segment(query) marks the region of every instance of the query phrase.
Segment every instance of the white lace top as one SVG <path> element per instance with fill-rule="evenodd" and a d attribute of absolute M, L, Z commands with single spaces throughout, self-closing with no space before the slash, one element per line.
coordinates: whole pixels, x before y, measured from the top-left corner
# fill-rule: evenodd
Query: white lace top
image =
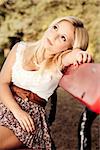
<path fill-rule="evenodd" d="M 26 46 L 26 43 L 24 42 L 20 42 L 17 49 L 16 54 L 16 59 L 14 64 L 12 68 L 12 82 L 16 85 L 24 89 L 29 90 L 35 93 L 39 96 L 45 99 L 45 100 L 49 100 L 47 99 L 52 95 L 54 91 L 57 87 L 60 80 L 62 76 L 62 73 L 58 70 L 55 71 L 57 72 L 53 72 L 46 70 L 42 73 L 44 74 L 40 74 L 39 71 L 28 71 L 24 69 L 23 70 L 22 63 L 23 53 Z M 57 77 L 56 75 L 57 73 Z"/>

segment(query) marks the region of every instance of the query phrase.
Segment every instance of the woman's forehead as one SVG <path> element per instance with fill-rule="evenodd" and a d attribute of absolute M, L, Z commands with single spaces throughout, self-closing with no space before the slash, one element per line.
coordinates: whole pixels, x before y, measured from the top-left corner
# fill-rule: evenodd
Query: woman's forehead
<path fill-rule="evenodd" d="M 57 25 L 59 25 L 59 27 L 67 28 L 68 27 L 74 29 L 74 27 L 72 23 L 66 20 L 63 20 L 58 22 L 54 24 Z"/>
<path fill-rule="evenodd" d="M 48 27 L 51 27 L 58 24 L 59 25 L 60 24 L 64 29 L 64 27 L 67 28 L 68 27 L 73 29 L 71 30 L 75 29 L 75 28 L 72 23 L 72 22 L 67 19 L 69 18 L 64 17 L 62 18 L 58 18 L 52 22 L 50 26 Z"/>
<path fill-rule="evenodd" d="M 50 26 L 54 26 L 53 25 L 58 23 L 62 21 L 68 21 L 70 19 L 67 17 L 60 17 L 62 18 L 58 18 L 53 21 L 50 25 Z"/>

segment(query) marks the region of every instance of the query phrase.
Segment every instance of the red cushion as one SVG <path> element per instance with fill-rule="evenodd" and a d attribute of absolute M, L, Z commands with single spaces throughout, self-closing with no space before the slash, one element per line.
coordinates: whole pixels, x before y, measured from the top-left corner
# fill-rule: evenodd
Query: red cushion
<path fill-rule="evenodd" d="M 76 68 L 75 66 L 71 66 L 67 69 L 64 71 L 64 75 L 60 81 L 59 86 L 66 90 L 67 91 L 83 103 L 89 108 L 93 111 L 97 113 L 100 113 L 100 64 L 92 63 L 85 63 Z"/>

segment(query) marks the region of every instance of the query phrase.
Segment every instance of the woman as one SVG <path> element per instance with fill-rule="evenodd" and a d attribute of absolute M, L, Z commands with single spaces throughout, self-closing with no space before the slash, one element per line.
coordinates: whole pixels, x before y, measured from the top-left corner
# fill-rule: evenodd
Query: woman
<path fill-rule="evenodd" d="M 52 150 L 51 138 L 45 115 L 45 110 L 44 108 L 48 99 L 53 93 L 55 89 L 56 89 L 61 78 L 62 77 L 64 68 L 72 64 L 76 65 L 87 62 L 91 62 L 91 57 L 86 51 L 88 44 L 88 34 L 82 22 L 78 19 L 72 16 L 68 16 L 70 17 L 65 17 L 57 19 L 52 23 L 44 34 L 42 39 L 34 43 L 30 43 L 20 42 L 15 45 L 12 49 L 5 62 L 2 68 L 0 75 L 0 102 L 1 100 L 0 107 L 0 149 L 8 149 L 20 147 L 23 144 L 30 148 L 37 150 L 41 150 L 43 149 L 48 150 Z"/>

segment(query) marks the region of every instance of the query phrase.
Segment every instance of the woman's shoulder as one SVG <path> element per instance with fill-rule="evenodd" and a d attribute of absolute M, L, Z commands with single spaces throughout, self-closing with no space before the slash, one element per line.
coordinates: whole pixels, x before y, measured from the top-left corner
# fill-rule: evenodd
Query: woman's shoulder
<path fill-rule="evenodd" d="M 18 61 L 20 59 L 23 54 L 23 52 L 26 47 L 26 42 L 22 41 L 18 42 L 12 47 L 12 48 L 10 52 L 10 55 L 14 55 L 16 57 L 16 61 L 18 57 Z"/>
<path fill-rule="evenodd" d="M 26 43 L 28 42 L 22 41 L 19 42 L 14 45 L 14 46 L 16 50 L 16 54 L 21 55 L 22 55 L 24 51 L 27 47 L 28 44 Z"/>
<path fill-rule="evenodd" d="M 35 42 L 24 41 L 20 41 L 19 43 L 18 41 L 18 47 L 21 48 L 19 47 L 23 48 L 22 47 L 24 48 L 28 48 L 34 45 Z"/>
<path fill-rule="evenodd" d="M 20 48 L 25 47 L 27 46 L 27 42 L 21 41 L 15 44 L 19 45 L 18 46 L 18 48 L 22 47 Z"/>
<path fill-rule="evenodd" d="M 21 48 L 26 46 L 26 43 L 23 41 L 19 41 L 21 42 L 17 42 L 12 48 L 11 51 L 14 51 L 15 52 L 19 50 L 19 49 L 23 49 Z"/>

